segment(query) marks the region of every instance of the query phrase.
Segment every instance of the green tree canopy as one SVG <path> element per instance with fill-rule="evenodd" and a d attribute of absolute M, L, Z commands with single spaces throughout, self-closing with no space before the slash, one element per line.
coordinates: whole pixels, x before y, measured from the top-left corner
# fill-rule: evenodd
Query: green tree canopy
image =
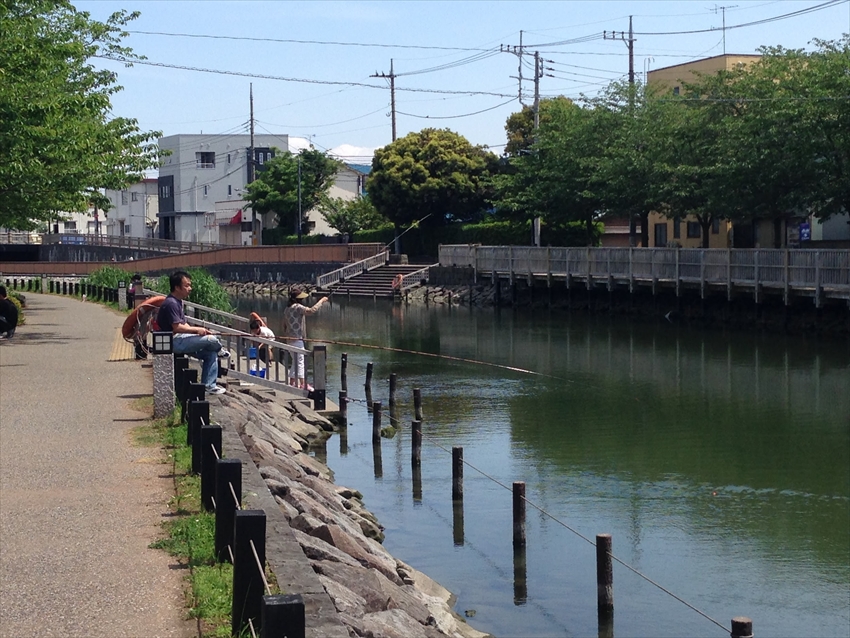
<path fill-rule="evenodd" d="M 121 60 L 129 65 L 136 58 L 130 49 L 120 46 L 124 26 L 139 14 L 120 11 L 101 24 L 63 0 L 1 0 L 0 11 L 0 158 L 0 226 L 27 231 L 55 217 L 59 211 L 86 211 L 90 202 L 105 203 L 96 189 L 107 188 L 119 189 L 143 178 L 144 171 L 158 164 L 157 132 L 141 132 L 135 119 L 112 117 L 110 97 L 121 89 L 114 72 L 94 69 L 90 60 L 99 56 Z"/>
<path fill-rule="evenodd" d="M 246 199 L 250 202 L 253 210 L 259 214 L 274 213 L 279 227 L 297 231 L 306 213 L 317 206 L 333 182 L 342 163 L 320 151 L 311 148 L 301 150 L 298 155 L 287 153 L 279 154 L 265 163 L 265 170 L 259 172 L 255 180 L 246 186 L 247 194 Z M 299 164 L 300 174 L 301 219 L 299 221 Z"/>
<path fill-rule="evenodd" d="M 389 220 L 377 212 L 368 197 L 360 196 L 352 200 L 347 200 L 340 198 L 332 198 L 324 196 L 319 205 L 319 210 L 327 223 L 342 234 L 352 235 L 356 232 L 362 230 L 371 230 L 389 224 Z"/>
<path fill-rule="evenodd" d="M 407 225 L 427 217 L 426 225 L 441 225 L 453 221 L 470 221 L 484 211 L 487 205 L 487 193 L 488 177 L 498 164 L 496 156 L 481 146 L 474 146 L 462 136 L 447 129 L 428 128 L 408 135 L 376 151 L 367 183 L 369 197 L 377 211 L 399 226 Z"/>
<path fill-rule="evenodd" d="M 516 156 L 530 150 L 534 142 L 534 112 L 531 106 L 523 106 L 522 110 L 512 114 L 508 117 L 505 127 L 507 138 L 504 154 L 508 156 Z M 551 108 L 562 107 L 573 102 L 564 96 L 558 96 L 553 98 L 546 98 L 539 101 L 539 122 L 545 124 L 551 120 L 549 112 Z"/>

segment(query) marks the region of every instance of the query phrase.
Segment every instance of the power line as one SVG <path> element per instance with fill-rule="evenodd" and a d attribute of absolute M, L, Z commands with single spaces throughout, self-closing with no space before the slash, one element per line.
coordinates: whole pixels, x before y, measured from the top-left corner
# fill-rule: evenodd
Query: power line
<path fill-rule="evenodd" d="M 409 45 L 378 43 L 367 43 L 336 41 L 303 40 L 293 39 L 265 38 L 246 36 L 235 36 L 200 34 L 178 33 L 151 31 L 129 30 L 125 32 L 132 34 L 208 39 L 244 41 L 269 42 L 288 44 L 306 44 L 328 46 L 344 46 L 359 47 L 434 50 L 455 51 L 489 51 L 489 49 L 462 47 L 428 46 L 424 45 Z"/>
<path fill-rule="evenodd" d="M 819 11 L 834 6 L 847 3 L 849 0 L 827 0 L 829 1 L 814 6 L 792 12 L 750 22 L 725 27 L 726 30 L 736 29 L 760 25 L 803 15 Z M 717 28 L 708 28 L 708 29 L 668 32 L 642 32 L 636 33 L 634 35 L 649 36 L 685 35 L 711 32 L 718 30 Z"/>
<path fill-rule="evenodd" d="M 454 119 L 467 117 L 494 110 L 513 102 L 516 98 L 512 97 L 512 98 L 498 105 L 470 113 L 448 116 L 439 116 L 419 115 L 397 111 L 398 114 L 416 118 L 427 119 Z"/>
<path fill-rule="evenodd" d="M 223 75 L 242 77 L 248 77 L 280 81 L 321 85 L 334 85 L 349 86 L 379 89 L 385 89 L 386 87 L 362 82 L 319 80 L 300 78 L 294 78 L 262 74 L 193 67 L 182 65 L 154 62 L 146 60 L 126 60 L 119 57 L 99 55 L 91 57 L 136 65 L 142 65 Z M 455 95 L 482 95 L 500 97 L 512 97 L 506 94 L 484 91 L 460 91 L 437 89 L 413 88 L 399 88 L 400 91 L 419 93 L 429 93 Z"/>

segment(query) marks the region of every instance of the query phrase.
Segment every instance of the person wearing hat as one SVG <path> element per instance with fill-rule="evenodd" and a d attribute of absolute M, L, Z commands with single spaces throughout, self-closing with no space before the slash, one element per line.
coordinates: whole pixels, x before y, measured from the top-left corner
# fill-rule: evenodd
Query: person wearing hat
<path fill-rule="evenodd" d="M 316 313 L 329 298 L 324 296 L 312 307 L 305 306 L 301 302 L 308 298 L 308 294 L 297 287 L 290 290 L 288 305 L 283 314 L 286 341 L 291 345 L 301 348 L 305 348 L 306 330 L 306 315 Z M 306 390 L 306 378 L 303 354 L 295 354 L 289 370 L 289 384 Z"/>

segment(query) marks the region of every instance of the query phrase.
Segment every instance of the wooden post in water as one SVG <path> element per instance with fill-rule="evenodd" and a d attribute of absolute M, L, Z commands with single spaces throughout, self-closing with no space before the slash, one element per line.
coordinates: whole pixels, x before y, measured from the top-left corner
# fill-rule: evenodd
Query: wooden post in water
<path fill-rule="evenodd" d="M 340 413 L 343 419 L 343 425 L 347 425 L 347 390 L 340 390 L 338 400 L 339 403 Z"/>
<path fill-rule="evenodd" d="M 422 433 L 422 422 L 419 420 L 413 420 L 412 424 L 411 460 L 413 468 L 421 465 L 421 455 Z"/>
<path fill-rule="evenodd" d="M 365 389 L 367 409 L 372 409 L 373 402 L 372 401 L 372 394 L 371 383 L 373 371 L 373 362 L 367 363 L 366 374 Z"/>
<path fill-rule="evenodd" d="M 749 617 L 734 617 L 731 622 L 732 627 L 731 634 L 731 638 L 753 638 L 752 621 Z"/>
<path fill-rule="evenodd" d="M 463 447 L 457 446 L 452 448 L 452 500 L 459 500 L 463 498 Z"/>
<path fill-rule="evenodd" d="M 526 490 L 526 486 L 525 482 L 513 482 L 513 547 L 516 549 L 526 546 L 526 502 L 525 498 Z"/>
<path fill-rule="evenodd" d="M 415 412 L 414 416 L 415 420 L 421 422 L 423 419 L 422 409 L 421 390 L 420 388 L 413 388 L 414 408 Z"/>
<path fill-rule="evenodd" d="M 347 353 L 342 353 L 341 358 L 341 390 L 348 392 L 347 391 Z"/>
<path fill-rule="evenodd" d="M 597 590 L 598 612 L 600 615 L 605 614 L 609 614 L 613 612 L 613 568 L 611 555 L 612 549 L 612 538 L 611 534 L 597 534 L 596 539 L 597 574 Z"/>
<path fill-rule="evenodd" d="M 395 407 L 396 403 L 397 373 L 391 373 L 389 380 L 389 406 L 391 411 Z"/>
<path fill-rule="evenodd" d="M 380 444 L 381 440 L 381 427 L 382 403 L 378 401 L 372 403 L 373 412 L 372 431 L 372 444 Z"/>

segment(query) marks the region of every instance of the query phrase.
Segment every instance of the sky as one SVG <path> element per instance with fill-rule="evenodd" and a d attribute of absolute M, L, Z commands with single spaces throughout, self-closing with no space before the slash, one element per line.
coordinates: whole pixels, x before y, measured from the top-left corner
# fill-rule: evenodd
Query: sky
<path fill-rule="evenodd" d="M 141 128 L 169 134 L 232 134 L 249 132 L 249 86 L 253 84 L 255 134 L 289 135 L 291 149 L 309 144 L 354 163 L 370 164 L 373 150 L 392 142 L 389 79 L 391 61 L 395 78 L 397 137 L 429 127 L 450 129 L 500 155 L 505 147 L 505 119 L 520 108 L 520 85 L 524 105 L 533 103 L 534 52 L 545 62 L 539 89 L 541 97 L 592 95 L 612 81 L 627 78 L 629 16 L 633 16 L 635 74 L 641 79 L 646 71 L 724 53 L 737 54 L 754 54 L 760 46 L 812 49 L 812 39 L 835 40 L 850 32 L 850 0 L 779 1 L 737 0 L 720 5 L 705 1 L 609 1 L 347 2 L 130 0 L 72 1 L 75 7 L 100 21 L 119 10 L 140 11 L 140 17 L 129 24 L 125 44 L 156 66 L 137 64 L 130 68 L 111 60 L 94 60 L 95 65 L 115 71 L 124 90 L 112 97 L 114 115 L 137 119 Z M 524 55 L 517 55 L 521 37 Z"/>

